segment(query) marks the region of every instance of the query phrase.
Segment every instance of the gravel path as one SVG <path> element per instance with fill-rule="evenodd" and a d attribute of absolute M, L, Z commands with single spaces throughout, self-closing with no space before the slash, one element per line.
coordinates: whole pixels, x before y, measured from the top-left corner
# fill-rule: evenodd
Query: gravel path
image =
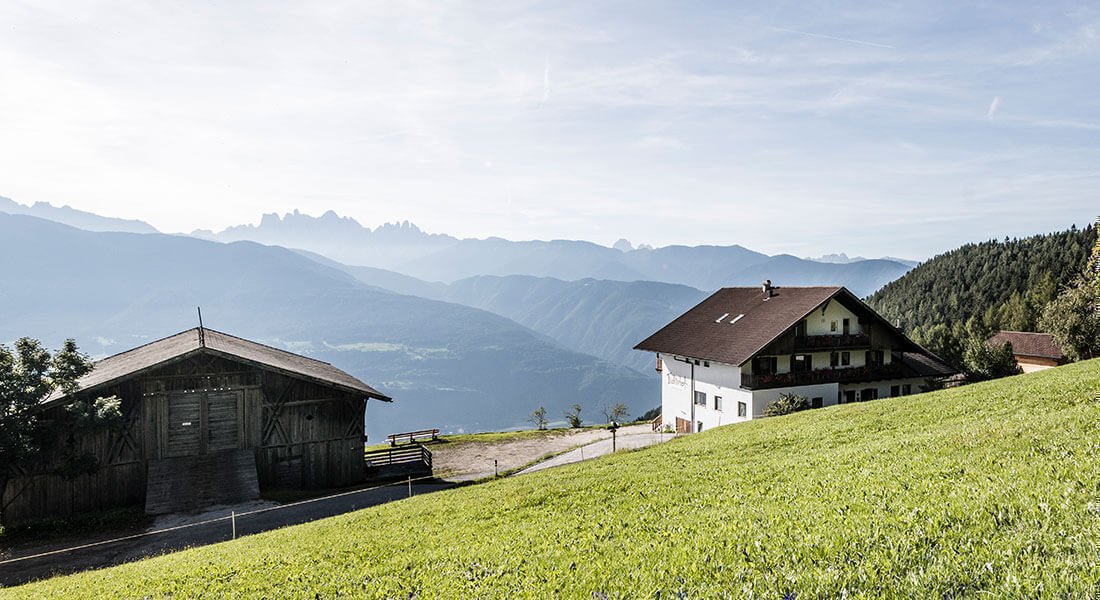
<path fill-rule="evenodd" d="M 610 454 L 614 448 L 609 434 L 608 439 L 603 439 L 551 458 L 519 471 L 519 475 L 591 459 Z M 637 449 L 656 444 L 673 439 L 674 434 L 653 432 L 648 425 L 622 427 L 617 434 L 617 439 L 614 445 L 617 451 Z"/>
<path fill-rule="evenodd" d="M 546 435 L 492 443 L 465 442 L 449 446 L 445 444 L 428 446 L 433 454 L 433 467 L 436 477 L 450 481 L 471 481 L 494 476 L 497 472 L 506 472 L 521 468 L 537 460 L 604 439 L 611 439 L 611 433 L 605 429 L 553 430 Z"/>
<path fill-rule="evenodd" d="M 445 444 L 430 447 L 433 453 L 433 461 L 436 477 L 450 481 L 473 481 L 523 468 L 523 473 L 602 456 L 611 452 L 612 438 L 610 431 L 602 429 L 556 430 L 546 435 L 492 443 L 465 442 L 449 447 Z M 621 450 L 639 448 L 672 439 L 673 435 L 652 432 L 650 424 L 623 426 L 617 433 L 617 448 Z"/>

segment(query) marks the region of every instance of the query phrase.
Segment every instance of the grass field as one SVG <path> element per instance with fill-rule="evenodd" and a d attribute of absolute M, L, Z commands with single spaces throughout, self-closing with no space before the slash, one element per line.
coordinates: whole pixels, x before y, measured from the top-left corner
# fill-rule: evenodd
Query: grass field
<path fill-rule="evenodd" d="M 313 523 L 101 571 L 50 580 L 7 592 L 28 597 L 207 596 L 448 598 L 453 597 L 735 597 L 981 597 L 1098 596 L 1100 582 L 1100 361 L 925 395 L 828 408 L 720 428 L 636 452 L 411 499 Z"/>

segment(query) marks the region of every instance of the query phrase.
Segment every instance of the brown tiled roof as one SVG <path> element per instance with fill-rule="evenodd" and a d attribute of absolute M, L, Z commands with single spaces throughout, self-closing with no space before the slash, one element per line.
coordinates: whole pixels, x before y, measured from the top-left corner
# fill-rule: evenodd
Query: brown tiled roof
<path fill-rule="evenodd" d="M 774 296 L 770 297 L 759 287 L 724 288 L 718 291 L 637 345 L 635 349 L 671 354 L 737 365 L 745 363 L 811 312 L 829 300 L 838 297 L 848 305 L 876 320 L 894 332 L 902 343 L 896 350 L 928 355 L 927 351 L 911 341 L 844 287 L 832 286 L 828 287 L 774 287 Z M 944 369 L 950 369 L 937 360 Z"/>
<path fill-rule="evenodd" d="M 199 328 L 194 328 L 98 361 L 91 372 L 80 380 L 80 390 L 90 390 L 107 385 L 193 353 L 208 352 L 271 369 L 288 375 L 313 381 L 388 402 L 391 399 L 363 382 L 328 363 L 285 351 L 206 328 L 202 329 L 205 345 L 200 343 Z M 65 397 L 61 393 L 56 393 L 46 401 L 53 402 Z"/>
<path fill-rule="evenodd" d="M 989 344 L 1002 345 L 1006 342 L 1011 343 L 1014 355 L 1021 356 L 1048 358 L 1056 360 L 1065 360 L 1065 355 L 1055 342 L 1051 334 L 1013 331 L 1001 331 L 990 338 Z"/>

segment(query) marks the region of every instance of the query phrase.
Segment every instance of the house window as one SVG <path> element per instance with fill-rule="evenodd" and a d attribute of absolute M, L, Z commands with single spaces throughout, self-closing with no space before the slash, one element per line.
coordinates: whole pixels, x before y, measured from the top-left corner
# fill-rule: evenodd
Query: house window
<path fill-rule="evenodd" d="M 775 374 L 777 370 L 777 357 L 771 356 L 761 356 L 753 359 L 752 364 L 753 373 L 758 375 L 767 374 Z"/>
<path fill-rule="evenodd" d="M 714 409 L 720 411 L 722 410 L 722 397 L 718 395 L 714 396 Z"/>
<path fill-rule="evenodd" d="M 884 352 L 880 350 L 866 352 L 865 362 L 866 366 L 882 366 L 884 363 Z"/>
<path fill-rule="evenodd" d="M 807 328 L 806 321 L 804 320 L 798 322 L 795 327 L 795 337 L 805 337 L 807 333 Z"/>
<path fill-rule="evenodd" d="M 842 324 L 843 332 L 842 330 L 843 335 L 850 335 L 850 318 L 843 318 Z"/>
<path fill-rule="evenodd" d="M 876 388 L 866 388 L 861 391 L 860 398 L 861 401 L 865 401 L 877 399 L 878 394 Z"/>
<path fill-rule="evenodd" d="M 814 397 L 811 401 L 811 408 L 821 408 L 823 405 L 823 397 Z"/>
<path fill-rule="evenodd" d="M 812 368 L 812 355 L 808 354 L 802 354 L 798 355 L 792 355 L 791 360 L 791 372 L 799 373 L 804 372 L 809 372 Z"/>
<path fill-rule="evenodd" d="M 834 333 L 838 330 L 838 325 L 837 321 L 833 320 L 831 323 L 830 327 L 830 331 Z"/>
<path fill-rule="evenodd" d="M 737 417 L 747 417 L 747 404 L 744 402 L 738 401 L 737 406 Z"/>
<path fill-rule="evenodd" d="M 843 403 L 849 403 L 856 401 L 856 390 L 845 390 L 843 393 Z"/>
<path fill-rule="evenodd" d="M 701 406 L 706 406 L 706 392 L 696 391 L 694 393 L 694 404 Z"/>
<path fill-rule="evenodd" d="M 830 353 L 830 367 L 836 368 L 839 364 L 840 356 L 839 352 L 834 351 Z"/>
<path fill-rule="evenodd" d="M 898 385 L 893 385 L 890 389 L 890 396 L 893 397 L 898 397 L 900 394 L 900 386 Z"/>
<path fill-rule="evenodd" d="M 842 366 L 849 366 L 851 363 L 851 359 L 850 352 L 844 351 L 846 352 L 841 352 L 840 362 Z"/>
<path fill-rule="evenodd" d="M 902 385 L 902 389 L 901 391 L 902 395 L 910 395 L 911 393 L 911 384 L 904 384 Z"/>

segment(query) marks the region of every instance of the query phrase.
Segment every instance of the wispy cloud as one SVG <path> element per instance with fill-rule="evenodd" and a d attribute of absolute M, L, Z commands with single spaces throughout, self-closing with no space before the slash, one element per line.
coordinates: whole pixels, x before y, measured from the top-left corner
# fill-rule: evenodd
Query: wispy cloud
<path fill-rule="evenodd" d="M 999 95 L 993 98 L 987 111 L 987 115 L 986 116 L 988 120 L 993 120 L 1001 105 L 1001 99 Z"/>
<path fill-rule="evenodd" d="M 886 49 L 897 49 L 896 46 L 870 41 L 835 36 L 809 32 L 779 27 L 770 27 L 769 29 L 776 32 L 788 33 L 828 40 Z"/>

